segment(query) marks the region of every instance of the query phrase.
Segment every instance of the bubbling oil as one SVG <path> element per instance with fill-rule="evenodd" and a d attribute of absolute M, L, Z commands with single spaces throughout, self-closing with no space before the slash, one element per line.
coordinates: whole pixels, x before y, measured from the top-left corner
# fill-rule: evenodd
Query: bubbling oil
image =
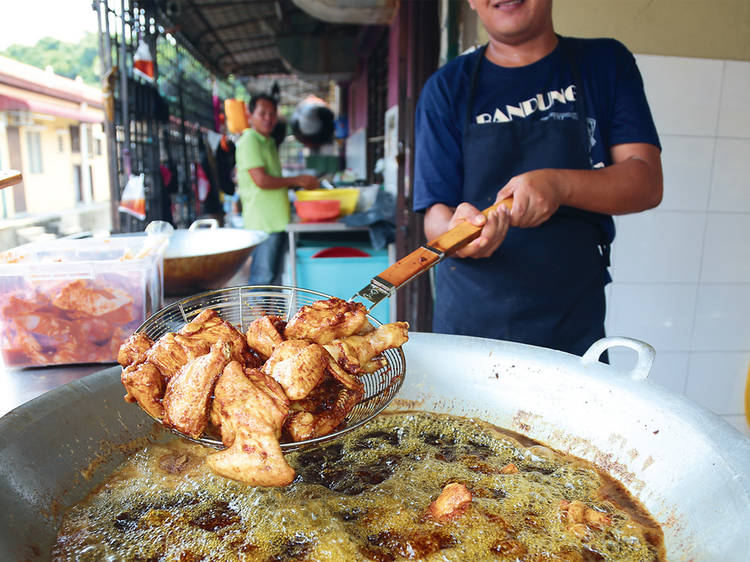
<path fill-rule="evenodd" d="M 437 560 L 664 560 L 663 537 L 659 527 L 618 483 L 585 461 L 538 446 L 527 447 L 488 424 L 471 419 L 417 412 L 382 415 L 345 438 L 319 448 L 287 455 L 298 476 L 288 488 L 254 488 L 213 474 L 203 462 L 208 449 L 178 439 L 163 445 L 152 444 L 131 457 L 101 486 L 66 514 L 53 553 L 54 560 L 223 560 L 272 561 L 297 560 L 334 561 L 365 560 L 388 561 L 408 559 Z M 446 484 L 459 481 L 471 491 L 473 498 L 467 510 L 455 520 L 437 521 L 426 512 Z M 602 529 L 593 528 L 582 538 L 568 530 L 560 502 L 577 500 L 610 516 L 611 524 Z M 512 462 L 519 472 L 505 475 L 500 470 Z"/>

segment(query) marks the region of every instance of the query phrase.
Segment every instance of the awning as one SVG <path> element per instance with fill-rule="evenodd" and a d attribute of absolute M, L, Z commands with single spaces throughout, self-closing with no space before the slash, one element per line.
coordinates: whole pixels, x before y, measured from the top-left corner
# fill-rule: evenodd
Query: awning
<path fill-rule="evenodd" d="M 104 114 L 102 110 L 98 109 L 90 109 L 84 108 L 76 104 L 67 102 L 45 101 L 31 98 L 25 99 L 18 97 L 4 94 L 0 94 L 0 111 L 21 111 L 53 116 L 80 122 L 93 123 L 99 123 L 104 121 Z"/>

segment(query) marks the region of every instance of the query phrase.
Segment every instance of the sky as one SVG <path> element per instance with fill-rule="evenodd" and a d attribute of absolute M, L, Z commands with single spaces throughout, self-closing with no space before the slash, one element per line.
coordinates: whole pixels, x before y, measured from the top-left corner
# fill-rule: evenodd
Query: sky
<path fill-rule="evenodd" d="M 86 31 L 98 32 L 96 13 L 92 10 L 92 0 L 0 0 L 2 15 L 0 19 L 0 51 L 12 44 L 33 45 L 40 39 L 47 36 L 70 42 L 77 42 Z"/>

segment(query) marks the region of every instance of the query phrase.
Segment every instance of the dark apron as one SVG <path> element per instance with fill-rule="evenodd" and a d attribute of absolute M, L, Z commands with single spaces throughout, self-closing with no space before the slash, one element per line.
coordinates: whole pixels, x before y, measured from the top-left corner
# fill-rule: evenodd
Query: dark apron
<path fill-rule="evenodd" d="M 470 335 L 531 344 L 582 355 L 594 341 L 604 336 L 605 297 L 604 286 L 609 280 L 607 269 L 610 243 L 613 235 L 611 217 L 562 206 L 548 221 L 535 228 L 510 228 L 505 240 L 491 257 L 482 259 L 447 258 L 437 269 L 434 332 Z M 482 49 L 472 73 L 463 138 L 464 177 L 463 199 L 481 210 L 493 204 L 498 191 L 513 177 L 525 172 L 541 168 L 590 169 L 589 146 L 584 96 L 577 64 L 560 38 L 562 50 L 570 64 L 576 89 L 576 109 L 579 119 L 518 120 L 502 123 L 476 124 L 471 118 L 478 73 L 486 48 Z"/>

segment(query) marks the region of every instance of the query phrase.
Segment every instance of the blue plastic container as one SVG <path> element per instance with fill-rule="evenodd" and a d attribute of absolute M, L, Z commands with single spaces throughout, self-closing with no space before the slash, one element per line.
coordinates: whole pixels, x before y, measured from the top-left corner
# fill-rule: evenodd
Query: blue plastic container
<path fill-rule="evenodd" d="M 369 253 L 371 257 L 328 257 L 312 258 L 314 254 L 326 248 L 325 246 L 309 246 L 297 247 L 296 261 L 297 287 L 318 291 L 347 300 L 369 283 L 372 278 L 387 268 L 389 264 L 387 250 L 375 250 L 370 247 L 352 244 L 352 246 Z M 372 316 L 384 323 L 390 322 L 389 302 L 386 300 L 377 305 L 372 312 Z"/>

